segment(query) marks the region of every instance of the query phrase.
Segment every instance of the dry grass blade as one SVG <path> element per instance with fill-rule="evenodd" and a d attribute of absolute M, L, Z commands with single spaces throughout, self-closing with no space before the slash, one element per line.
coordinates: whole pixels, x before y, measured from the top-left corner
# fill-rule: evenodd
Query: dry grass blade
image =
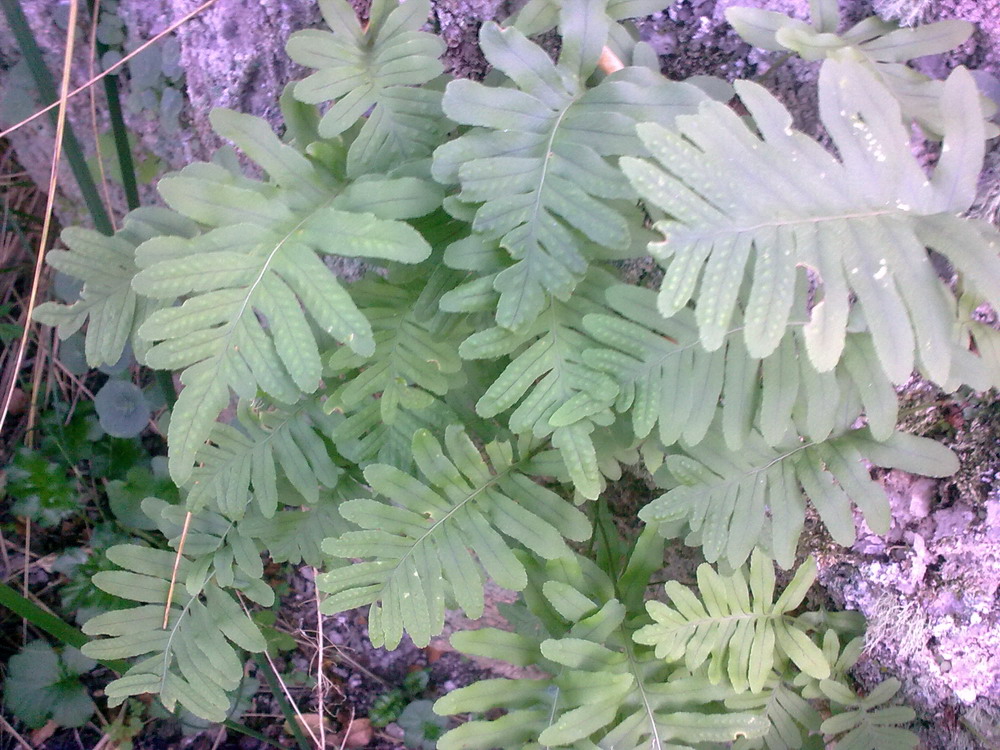
<path fill-rule="evenodd" d="M 75 33 L 78 11 L 78 0 L 71 0 L 66 49 L 64 55 L 55 138 L 48 187 L 48 192 L 41 235 L 39 241 L 29 299 L 23 316 L 24 322 L 23 330 L 11 369 L 12 375 L 4 393 L 2 406 L 0 406 L 0 436 L 3 433 L 16 385 L 16 375 L 21 369 L 31 330 L 31 318 L 37 300 L 41 276 L 44 265 L 44 256 L 51 228 L 58 176 L 58 171 L 65 128 L 72 56 L 75 42 Z"/>
<path fill-rule="evenodd" d="M 1 714 L 0 716 L 0 728 L 13 739 L 22 750 L 33 750 L 32 746 L 7 722 Z"/>
<path fill-rule="evenodd" d="M 40 192 L 16 162 L 9 144 L 4 144 L 0 150 L 0 193 L 2 200 L 0 207 L 0 335 L 4 345 L 0 352 L 0 394 L 5 393 L 16 375 L 11 366 L 16 350 L 16 342 L 20 325 L 20 314 L 24 306 L 37 232 L 32 227 L 40 226 L 43 203 Z M 17 387 L 11 409 L 14 415 L 23 415 L 26 410 L 26 394 Z M 0 448 L 0 462 L 7 460 L 17 441 L 9 438 Z"/>
<path fill-rule="evenodd" d="M 174 561 L 168 590 L 164 610 L 162 629 L 166 630 L 168 626 L 170 609 L 175 589 L 177 575 L 192 517 L 192 513 L 188 511 L 185 516 L 183 525 Z"/>
<path fill-rule="evenodd" d="M 217 2 L 219 0 L 208 0 L 131 52 L 123 56 L 120 60 L 69 93 L 65 98 L 70 99 L 87 89 L 121 67 L 127 62 L 164 37 Z M 0 133 L 0 138 L 4 137 L 33 121 L 58 106 L 62 100 L 47 106 L 25 119 Z"/>
<path fill-rule="evenodd" d="M 323 616 L 321 610 L 321 600 L 318 587 L 314 585 L 317 625 L 316 639 L 317 657 L 317 711 L 320 717 L 319 726 L 320 741 L 319 748 L 326 748 L 325 721 L 325 696 L 324 647 Z M 313 567 L 313 582 L 318 579 L 319 571 Z"/>
<path fill-rule="evenodd" d="M 347 741 L 350 736 L 353 725 L 354 724 L 355 714 L 353 706 L 351 709 L 351 715 L 348 723 L 343 732 L 343 738 L 338 749 L 339 750 L 345 750 Z"/>
<path fill-rule="evenodd" d="M 296 704 L 287 686 L 269 653 L 265 650 L 255 657 L 264 659 L 270 670 L 270 676 L 268 680 L 272 685 L 276 683 L 283 695 L 275 695 L 276 699 L 282 707 L 283 712 L 289 720 L 290 728 L 297 739 L 300 737 L 303 729 L 308 733 L 310 739 L 315 747 L 323 747 Z M 248 618 L 251 616 L 241 595 L 237 591 L 237 595 L 240 604 Z M 303 739 L 299 743 L 301 747 L 306 744 Z M 293 715 L 297 721 L 292 720 Z"/>

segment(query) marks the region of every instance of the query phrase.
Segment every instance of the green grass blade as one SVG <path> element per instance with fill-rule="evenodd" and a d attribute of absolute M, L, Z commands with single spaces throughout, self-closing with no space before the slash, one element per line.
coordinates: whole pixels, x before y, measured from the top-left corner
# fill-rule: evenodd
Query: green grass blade
<path fill-rule="evenodd" d="M 114 141 L 124 191 L 129 211 L 134 210 L 140 206 L 140 201 L 135 172 L 135 168 L 128 137 L 128 131 L 124 120 L 118 88 L 118 74 L 104 75 L 103 82 L 111 130 Z M 96 43 L 95 54 L 99 62 L 109 48 L 98 40 Z"/>
<path fill-rule="evenodd" d="M 87 636 L 61 619 L 42 609 L 6 584 L 0 582 L 0 606 L 5 607 L 17 615 L 27 620 L 37 627 L 66 645 L 79 649 L 90 640 Z M 104 666 L 120 674 L 124 673 L 130 667 L 127 662 L 120 660 L 97 660 Z"/>
<path fill-rule="evenodd" d="M 264 677 L 274 698 L 277 702 L 296 741 L 299 750 L 309 750 L 312 746 L 303 733 L 296 717 L 295 710 L 287 700 L 275 673 L 265 654 L 259 653 L 253 656 L 260 672 Z"/>

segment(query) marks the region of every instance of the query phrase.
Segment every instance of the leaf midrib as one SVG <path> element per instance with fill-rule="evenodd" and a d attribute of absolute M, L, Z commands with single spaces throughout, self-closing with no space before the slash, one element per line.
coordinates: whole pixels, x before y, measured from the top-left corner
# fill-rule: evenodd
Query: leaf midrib
<path fill-rule="evenodd" d="M 857 221 L 882 217 L 919 216 L 913 212 L 900 209 L 879 209 L 869 211 L 797 218 L 781 220 L 766 221 L 751 225 L 723 227 L 714 231 L 695 232 L 699 239 L 726 237 L 736 234 L 754 234 L 765 228 L 779 228 L 810 224 L 820 224 L 828 222 L 840 222 Z M 695 230 L 707 226 L 702 223 L 688 224 L 682 221 L 667 221 L 663 223 L 670 225 L 680 225 Z"/>
<path fill-rule="evenodd" d="M 471 502 L 488 489 L 494 486 L 504 477 L 509 475 L 532 457 L 537 450 L 536 449 L 507 466 L 500 472 L 493 474 L 488 481 L 472 490 L 469 494 L 437 521 L 432 524 L 409 548 L 393 567 L 391 577 L 395 575 L 403 564 L 412 554 L 414 550 L 422 544 L 443 524 L 450 520 L 457 512 Z M 432 490 L 440 497 L 444 498 L 437 487 Z"/>

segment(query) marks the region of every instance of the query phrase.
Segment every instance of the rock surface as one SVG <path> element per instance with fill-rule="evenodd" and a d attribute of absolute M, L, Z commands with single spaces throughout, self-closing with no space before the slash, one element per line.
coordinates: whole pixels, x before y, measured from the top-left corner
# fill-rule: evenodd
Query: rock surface
<path fill-rule="evenodd" d="M 1000 711 L 1000 454 L 996 441 L 1000 420 L 995 404 L 974 402 L 945 436 L 963 458 L 964 475 L 940 484 L 894 472 L 883 477 L 893 502 L 894 526 L 887 537 L 874 537 L 859 518 L 859 540 L 849 551 L 837 547 L 817 533 L 811 543 L 821 562 L 820 579 L 835 607 L 858 609 L 870 619 L 869 648 L 857 675 L 869 684 L 893 675 L 903 680 L 905 698 L 919 710 L 927 749 L 1000 747 L 1000 736 L 994 734 Z M 285 84 L 302 74 L 282 51 L 290 32 L 322 23 L 313 0 L 220 0 L 175 31 L 186 76 L 181 132 L 165 136 L 155 120 L 132 114 L 128 123 L 146 148 L 172 169 L 208 156 L 221 143 L 207 124 L 211 107 L 224 106 L 259 115 L 280 128 L 277 98 Z M 767 76 L 767 83 L 793 110 L 800 128 L 816 130 L 814 82 L 818 65 L 794 59 L 772 70 L 780 54 L 755 50 L 740 40 L 723 19 L 726 7 L 751 5 L 808 17 L 807 0 L 679 0 L 637 26 L 659 53 L 667 76 L 678 79 L 701 73 L 732 78 Z M 876 11 L 907 23 L 960 17 L 978 24 L 976 35 L 957 52 L 921 60 L 918 67 L 938 78 L 959 63 L 1000 75 L 1000 0 L 873 0 Z M 457 75 L 482 76 L 487 67 L 475 43 L 481 20 L 507 15 L 510 5 L 499 0 L 437 0 L 430 25 L 447 43 L 446 63 Z M 132 41 L 146 40 L 195 9 L 199 0 L 121 0 L 119 12 Z M 20 159 L 36 182 L 47 184 L 52 127 L 41 119 L 10 136 Z M 32 0 L 23 4 L 53 70 L 57 70 L 65 33 L 50 22 L 61 3 L 57 0 Z M 24 112 L 27 95 L 13 67 L 19 56 L 4 23 L 0 20 L 0 91 Z M 996 219 L 1000 183 L 996 177 L 1000 153 L 994 148 L 981 191 L 980 214 Z M 70 117 L 82 141 L 93 144 L 88 99 L 82 95 L 74 101 Z M 61 179 L 66 198 L 59 203 L 63 222 L 82 220 L 78 194 L 67 171 Z M 869 14 L 872 2 L 841 2 L 852 21 Z M 80 53 L 73 84 L 86 81 L 86 63 Z"/>

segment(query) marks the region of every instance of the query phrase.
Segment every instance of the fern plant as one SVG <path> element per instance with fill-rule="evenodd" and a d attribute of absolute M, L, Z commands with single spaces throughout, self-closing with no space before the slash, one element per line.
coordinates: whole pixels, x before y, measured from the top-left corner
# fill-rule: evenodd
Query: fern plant
<path fill-rule="evenodd" d="M 998 334 L 971 316 L 978 304 L 1000 304 L 1000 233 L 960 214 L 970 207 L 992 124 L 967 70 L 921 87 L 929 117 L 893 79 L 902 60 L 961 41 L 965 26 L 905 33 L 871 20 L 837 37 L 835 2 L 813 1 L 814 27 L 736 9 L 730 19 L 752 42 L 820 58 L 819 113 L 833 150 L 794 129 L 790 113 L 758 83 L 662 79 L 655 56 L 623 19 L 659 9 L 654 3 L 607 0 L 533 0 L 504 25 L 485 23 L 479 41 L 494 71 L 485 81 L 448 80 L 438 59 L 443 43 L 423 29 L 428 2 L 375 0 L 363 25 L 345 0 L 320 0 L 329 31 L 296 32 L 288 54 L 315 71 L 283 94 L 284 137 L 253 117 L 219 109 L 212 123 L 264 176 L 249 177 L 230 148 L 160 181 L 165 208 L 137 209 L 113 238 L 71 229 L 49 262 L 85 282 L 79 303 L 42 305 L 37 316 L 67 336 L 85 327 L 89 363 L 115 362 L 128 342 L 145 367 L 179 372 L 182 389 L 169 417 L 169 464 L 181 504 L 148 497 L 141 506 L 160 532 L 160 546 L 118 545 L 95 585 L 138 606 L 88 620 L 86 655 L 136 660 L 106 691 L 111 704 L 145 692 L 211 721 L 223 719 L 242 679 L 244 654 L 266 648 L 249 609 L 273 603 L 261 559 L 320 567 L 326 614 L 367 605 L 371 641 L 394 649 L 406 635 L 422 646 L 441 633 L 450 607 L 477 618 L 484 611 L 484 575 L 522 597 L 507 613 L 515 632 L 487 629 L 453 635 L 457 649 L 535 669 L 545 677 L 484 681 L 446 695 L 434 705 L 440 716 L 504 709 L 496 718 L 467 720 L 440 739 L 439 748 L 686 748 L 911 747 L 910 710 L 884 706 L 898 688 L 891 680 L 859 699 L 847 672 L 860 655 L 858 618 L 805 608 L 817 569 L 798 544 L 810 504 L 836 543 L 853 543 L 855 506 L 876 533 L 890 529 L 890 507 L 868 464 L 942 477 L 957 469 L 956 457 L 941 444 L 899 431 L 895 389 L 917 371 L 947 389 L 998 383 Z M 620 539 L 605 490 L 627 470 L 647 471 L 663 491 L 638 513 L 645 526 L 635 539 Z M 674 581 L 654 586 L 668 538 L 702 549 L 697 593 Z M 651 254 L 664 268 L 659 290 L 627 284 L 620 263 Z M 911 153 L 909 123 L 915 119 L 944 140 L 930 173 Z M 349 284 L 332 271 L 336 257 L 361 259 L 371 271 Z M 954 264 L 958 285 L 939 280 L 928 258 L 930 248 Z M 556 27 L 561 40 L 557 58 L 529 37 Z M 774 563 L 795 573 L 776 598 Z M 742 119 L 727 103 L 735 93 L 748 114 Z"/>

